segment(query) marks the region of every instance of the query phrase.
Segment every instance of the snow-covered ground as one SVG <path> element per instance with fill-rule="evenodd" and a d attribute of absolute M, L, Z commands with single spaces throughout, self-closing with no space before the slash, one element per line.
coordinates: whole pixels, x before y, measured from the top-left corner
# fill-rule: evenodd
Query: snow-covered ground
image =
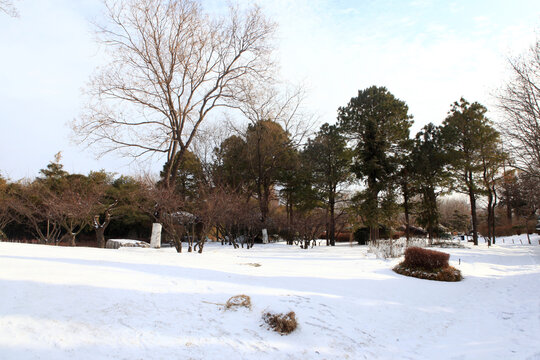
<path fill-rule="evenodd" d="M 125 248 L 118 250 L 0 243 L 0 359 L 348 359 L 540 359 L 540 247 L 535 234 L 532 245 L 509 240 L 490 248 L 483 245 L 461 249 L 443 249 L 451 254 L 451 263 L 462 271 L 465 280 L 458 283 L 444 283 L 405 277 L 390 271 L 400 259 L 378 260 L 362 246 L 318 247 L 306 250 L 279 244 L 257 245 L 252 249 L 234 249 L 216 244 L 207 245 L 203 254 L 177 254 L 174 249 L 153 249 Z M 289 336 L 282 336 L 264 327 L 260 316 L 267 311 L 285 312 L 296 311 L 299 328 Z M 252 309 L 226 310 L 214 303 L 225 303 L 228 298 L 239 293 L 251 296 Z"/>

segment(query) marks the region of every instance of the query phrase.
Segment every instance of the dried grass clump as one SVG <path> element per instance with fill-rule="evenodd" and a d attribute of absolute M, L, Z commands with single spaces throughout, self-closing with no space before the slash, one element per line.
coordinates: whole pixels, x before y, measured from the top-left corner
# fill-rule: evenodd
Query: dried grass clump
<path fill-rule="evenodd" d="M 424 269 L 428 271 L 432 271 L 436 269 L 444 268 L 449 266 L 448 262 L 450 255 L 443 252 L 416 247 L 409 247 L 405 252 L 405 259 L 403 263 L 406 266 L 410 268 Z"/>
<path fill-rule="evenodd" d="M 241 265 L 246 265 L 254 267 L 259 267 L 262 265 L 258 263 L 244 263 Z"/>
<path fill-rule="evenodd" d="M 225 305 L 225 309 L 230 309 L 234 307 L 245 307 L 251 309 L 251 300 L 249 296 L 242 294 L 241 295 L 237 295 L 232 297 L 228 299 Z"/>
<path fill-rule="evenodd" d="M 295 312 L 292 311 L 286 314 L 281 313 L 279 314 L 275 314 L 268 312 L 263 315 L 263 319 L 267 325 L 268 324 L 271 329 L 283 335 L 289 334 L 294 331 L 297 327 L 297 322 Z"/>

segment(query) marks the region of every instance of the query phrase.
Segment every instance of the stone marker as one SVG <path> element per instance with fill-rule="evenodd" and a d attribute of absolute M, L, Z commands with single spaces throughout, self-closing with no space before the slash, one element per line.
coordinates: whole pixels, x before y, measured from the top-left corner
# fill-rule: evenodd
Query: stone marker
<path fill-rule="evenodd" d="M 268 234 L 267 229 L 262 229 L 262 242 L 265 244 L 269 243 L 268 242 Z"/>
<path fill-rule="evenodd" d="M 159 223 L 153 223 L 152 230 L 150 247 L 153 248 L 160 248 L 161 246 L 161 237 L 162 225 Z"/>

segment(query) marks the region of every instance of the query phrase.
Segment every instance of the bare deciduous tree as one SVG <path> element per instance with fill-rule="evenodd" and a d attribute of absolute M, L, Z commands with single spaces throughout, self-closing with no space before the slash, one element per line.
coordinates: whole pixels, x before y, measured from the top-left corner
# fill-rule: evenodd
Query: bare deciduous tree
<path fill-rule="evenodd" d="M 97 25 L 99 39 L 110 52 L 112 62 L 96 74 L 88 85 L 89 102 L 80 119 L 73 123 L 73 128 L 79 139 L 90 144 L 101 143 L 105 145 L 103 153 L 115 150 L 122 150 L 127 154 L 137 157 L 157 153 L 165 154 L 167 159 L 164 177 L 166 187 L 174 182 L 181 159 L 192 142 L 201 124 L 215 107 L 230 106 L 238 101 L 240 83 L 263 81 L 271 76 L 272 68 L 270 57 L 273 47 L 271 40 L 275 27 L 273 23 L 264 17 L 259 8 L 255 6 L 243 11 L 231 6 L 228 16 L 220 18 L 213 18 L 204 13 L 198 1 L 191 0 L 123 0 L 118 2 L 106 1 L 108 24 Z"/>
<path fill-rule="evenodd" d="M 184 214 L 191 215 L 182 211 L 184 206 L 181 196 L 175 191 L 174 187 L 167 187 L 157 186 L 157 182 L 147 175 L 138 181 L 141 185 L 139 191 L 131 194 L 133 200 L 141 210 L 151 217 L 154 221 L 162 224 L 165 235 L 169 239 L 174 243 L 177 252 L 182 252 L 182 237 L 187 231 L 184 226 L 186 222 L 183 218 Z"/>
<path fill-rule="evenodd" d="M 286 84 L 265 84 L 249 83 L 243 82 L 241 87 L 242 93 L 242 100 L 236 106 L 251 124 L 268 120 L 276 122 L 288 133 L 293 146 L 297 147 L 307 140 L 308 136 L 312 134 L 317 118 L 305 109 L 303 105 L 306 97 L 306 90 L 302 85 L 294 86 Z"/>
<path fill-rule="evenodd" d="M 471 217 L 469 211 L 469 205 L 465 199 L 455 197 L 447 198 L 438 199 L 438 210 L 440 214 L 440 223 L 454 231 L 465 233 L 467 233 L 470 228 Z"/>
<path fill-rule="evenodd" d="M 42 200 L 51 212 L 54 218 L 66 233 L 62 240 L 67 240 L 70 246 L 76 246 L 76 238 L 85 228 L 91 222 L 95 212 L 95 208 L 98 203 L 100 195 L 98 189 L 87 182 L 85 178 L 77 175 L 71 175 L 65 189 L 59 193 L 52 192 Z"/>
<path fill-rule="evenodd" d="M 14 6 L 13 1 L 9 0 L 0 0 L 0 12 L 3 12 L 8 15 L 12 17 L 18 17 L 19 15 L 17 8 Z"/>
<path fill-rule="evenodd" d="M 12 200 L 12 196 L 9 194 L 8 185 L 7 181 L 0 175 L 0 240 L 6 236 L 3 231 L 8 224 L 12 222 L 14 218 L 11 207 Z"/>
<path fill-rule="evenodd" d="M 301 245 L 304 249 L 308 249 L 312 241 L 315 245 L 315 241 L 320 233 L 324 230 L 326 223 L 326 217 L 325 210 L 320 208 L 316 208 L 311 210 L 303 212 L 297 216 L 296 222 L 294 225 L 295 230 L 299 237 L 298 240 L 303 241 L 303 245 Z"/>
<path fill-rule="evenodd" d="M 96 232 L 96 236 L 97 246 L 100 248 L 105 248 L 106 243 L 104 234 L 106 229 L 110 223 L 112 216 L 112 212 L 114 208 L 118 205 L 118 201 L 116 199 L 113 203 L 108 205 L 103 211 L 103 220 L 102 222 L 100 214 L 94 215 L 93 222 L 93 226 Z"/>
<path fill-rule="evenodd" d="M 506 83 L 497 96 L 500 108 L 505 116 L 505 120 L 499 124 L 508 141 L 508 145 L 516 161 L 516 167 L 540 179 L 540 38 L 536 42 L 531 48 L 528 53 L 522 56 L 509 60 L 512 76 L 510 80 Z"/>
<path fill-rule="evenodd" d="M 23 184 L 18 184 L 17 188 L 11 201 L 11 207 L 17 217 L 17 222 L 26 224 L 34 236 L 43 244 L 57 244 L 60 240 L 60 236 L 62 229 L 59 219 L 57 217 L 58 212 L 53 207 L 55 202 L 45 201 L 54 195 L 47 187 L 38 182 Z"/>

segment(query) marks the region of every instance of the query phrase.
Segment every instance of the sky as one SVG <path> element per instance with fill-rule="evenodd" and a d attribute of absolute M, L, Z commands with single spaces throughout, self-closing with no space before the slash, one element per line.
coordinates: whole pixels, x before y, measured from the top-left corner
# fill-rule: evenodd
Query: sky
<path fill-rule="evenodd" d="M 509 1 L 361 0 L 263 0 L 257 1 L 239 0 L 241 5 L 256 3 L 279 25 L 276 35 L 277 52 L 276 57 L 280 65 L 280 77 L 289 83 L 305 85 L 308 93 L 304 106 L 318 118 L 320 122 L 335 123 L 338 107 L 343 106 L 362 89 L 375 85 L 387 87 L 390 92 L 407 103 L 414 118 L 413 134 L 430 121 L 439 125 L 446 116 L 451 104 L 461 97 L 484 104 L 491 119 L 497 121 L 493 95 L 508 77 L 507 58 L 525 52 L 540 32 L 540 2 L 524 0 Z M 90 76 L 104 60 L 103 51 L 95 42 L 91 22 L 103 16 L 101 0 L 14 0 L 21 16 L 16 19 L 0 13 L 0 174 L 13 180 L 35 177 L 61 150 L 64 167 L 68 172 L 85 174 L 92 170 L 104 169 L 119 174 L 135 174 L 141 171 L 159 171 L 164 161 L 161 157 L 142 163 L 112 154 L 96 160 L 96 149 L 74 144 L 69 123 L 79 116 L 84 98 L 82 92 Z M 220 11 L 227 2 L 223 0 L 203 0 L 202 5 L 210 11 Z"/>

